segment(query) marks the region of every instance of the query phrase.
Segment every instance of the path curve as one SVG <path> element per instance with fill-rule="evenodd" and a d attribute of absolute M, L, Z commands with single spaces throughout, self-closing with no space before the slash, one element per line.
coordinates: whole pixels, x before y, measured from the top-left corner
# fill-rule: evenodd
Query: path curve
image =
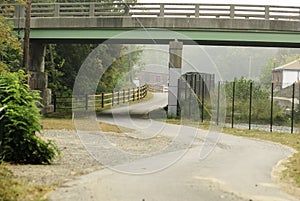
<path fill-rule="evenodd" d="M 220 139 L 216 145 L 213 144 L 205 146 L 213 146 L 213 152 L 206 158 L 202 160 L 199 159 L 199 154 L 207 136 L 207 131 L 190 128 L 188 128 L 197 133 L 197 137 L 193 144 L 186 154 L 176 163 L 165 169 L 152 174 L 136 175 L 121 173 L 108 169 L 101 170 L 81 177 L 76 180 L 67 183 L 50 195 L 50 200 L 57 201 L 110 201 L 153 201 L 190 201 L 247 201 L 251 200 L 256 201 L 297 201 L 298 199 L 292 197 L 282 192 L 272 181 L 271 175 L 272 169 L 279 161 L 287 158 L 292 155 L 295 151 L 290 148 L 274 143 L 253 139 L 222 134 Z M 99 117 L 101 121 L 116 123 L 123 126 L 133 127 L 141 133 L 161 132 L 160 134 L 171 138 L 173 132 L 183 127 L 179 125 L 171 125 L 147 119 L 124 118 L 122 115 L 117 120 L 108 116 Z M 138 159 L 130 162 L 123 162 L 115 166 L 117 166 L 135 171 L 151 169 L 155 165 L 160 164 L 180 151 L 180 145 L 177 150 L 173 150 L 169 152 Z M 151 104 L 151 101 L 155 101 L 162 95 L 154 95 L 154 99 L 144 105 Z M 160 127 L 164 129 L 156 129 Z"/>

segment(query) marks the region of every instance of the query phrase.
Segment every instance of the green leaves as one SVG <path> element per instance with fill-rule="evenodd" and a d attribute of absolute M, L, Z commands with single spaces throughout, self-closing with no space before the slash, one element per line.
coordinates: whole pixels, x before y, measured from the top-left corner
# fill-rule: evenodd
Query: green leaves
<path fill-rule="evenodd" d="M 19 163 L 43 164 L 47 164 L 52 162 L 55 156 L 60 154 L 60 152 L 53 142 L 49 141 L 47 142 L 43 140 L 36 135 L 36 132 L 40 132 L 41 128 L 39 123 L 40 115 L 38 107 L 39 103 L 39 92 L 30 90 L 29 86 L 26 83 L 26 77 L 23 71 L 19 71 L 14 73 L 2 73 L 0 76 L 0 98 L 1 102 L 0 106 L 6 106 L 4 124 L 5 126 L 2 144 L 3 149 L 1 154 L 4 160 Z"/>

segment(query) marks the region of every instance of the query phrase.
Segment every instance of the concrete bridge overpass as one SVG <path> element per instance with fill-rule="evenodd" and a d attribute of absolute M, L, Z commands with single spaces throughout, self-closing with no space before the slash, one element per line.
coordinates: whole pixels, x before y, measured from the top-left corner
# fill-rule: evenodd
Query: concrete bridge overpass
<path fill-rule="evenodd" d="M 47 43 L 52 42 L 93 42 L 98 43 L 114 37 L 119 34 L 129 30 L 149 28 L 157 28 L 171 30 L 181 33 L 199 44 L 210 45 L 228 45 L 261 46 L 300 47 L 300 7 L 282 6 L 246 5 L 219 4 L 163 3 L 130 3 L 126 4 L 122 3 L 39 3 L 32 4 L 31 19 L 31 41 Z M 153 43 L 153 38 L 156 43 L 167 43 L 173 39 L 169 36 L 155 30 L 150 30 L 151 40 L 142 32 L 130 38 L 120 38 L 122 42 L 131 43 Z M 11 11 L 7 14 L 14 22 L 15 29 L 23 30 L 25 22 L 25 5 L 13 5 Z M 183 42 L 188 43 L 189 41 L 182 38 Z"/>

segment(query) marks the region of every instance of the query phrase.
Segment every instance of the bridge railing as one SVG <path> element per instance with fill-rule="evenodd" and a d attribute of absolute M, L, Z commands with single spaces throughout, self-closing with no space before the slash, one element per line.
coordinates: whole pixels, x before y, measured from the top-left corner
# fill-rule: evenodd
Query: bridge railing
<path fill-rule="evenodd" d="M 195 18 L 217 18 L 240 19 L 251 19 L 274 20 L 300 20 L 300 7 L 292 6 L 253 5 L 231 4 L 206 4 L 184 3 L 103 3 L 98 3 L 95 2 L 91 3 L 33 3 L 32 5 L 31 18 L 50 17 L 91 17 L 114 16 L 148 17 L 172 17 Z M 13 18 L 24 17 L 24 10 L 25 5 L 12 5 L 0 5 L 1 9 L 0 13 L 5 13 L 6 16 Z"/>

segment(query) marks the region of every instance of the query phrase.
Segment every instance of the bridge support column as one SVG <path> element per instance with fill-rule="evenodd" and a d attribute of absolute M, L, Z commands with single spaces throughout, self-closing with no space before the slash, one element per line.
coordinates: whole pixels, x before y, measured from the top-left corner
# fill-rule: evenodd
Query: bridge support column
<path fill-rule="evenodd" d="M 31 43 L 30 56 L 30 61 L 29 72 L 31 76 L 30 79 L 29 84 L 31 89 L 41 91 L 40 95 L 41 95 L 43 107 L 42 109 L 42 113 L 46 113 L 53 112 L 54 108 L 51 104 L 51 89 L 47 89 L 48 80 L 47 75 L 45 72 L 45 57 L 46 49 L 44 44 L 38 43 Z"/>
<path fill-rule="evenodd" d="M 168 116 L 175 117 L 178 115 L 178 79 L 179 79 L 181 75 L 182 59 L 182 55 L 183 43 L 181 42 L 175 41 L 171 41 L 169 45 L 169 81 L 168 102 Z"/>

